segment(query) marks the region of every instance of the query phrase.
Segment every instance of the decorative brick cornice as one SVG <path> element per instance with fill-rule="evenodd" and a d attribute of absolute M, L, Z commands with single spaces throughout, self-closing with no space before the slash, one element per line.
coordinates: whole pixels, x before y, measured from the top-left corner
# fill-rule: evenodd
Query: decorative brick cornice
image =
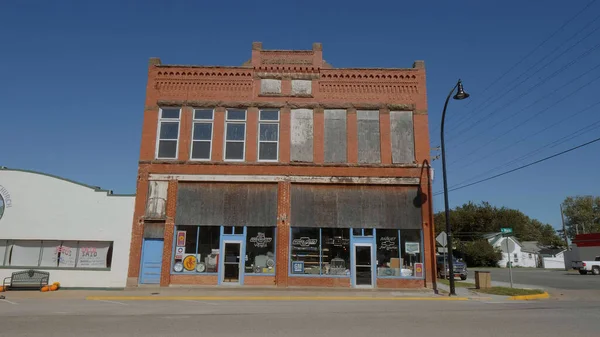
<path fill-rule="evenodd" d="M 189 100 L 158 100 L 158 106 L 172 106 L 177 107 L 188 106 L 198 108 L 248 108 L 252 107 L 261 108 L 279 108 L 298 109 L 302 108 L 313 109 L 349 109 L 372 110 L 387 109 L 397 111 L 414 111 L 414 104 L 390 104 L 380 103 L 358 102 L 327 103 L 317 102 L 285 102 L 267 101 L 263 102 L 259 101 L 219 101 L 205 100 L 201 101 Z"/>

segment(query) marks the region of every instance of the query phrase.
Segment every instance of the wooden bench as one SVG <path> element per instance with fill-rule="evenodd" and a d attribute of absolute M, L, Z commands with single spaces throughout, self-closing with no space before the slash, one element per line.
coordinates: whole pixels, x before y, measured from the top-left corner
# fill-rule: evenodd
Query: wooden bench
<path fill-rule="evenodd" d="M 12 273 L 11 277 L 4 278 L 3 285 L 6 289 L 40 289 L 44 286 L 48 285 L 49 279 L 49 272 L 40 271 L 34 270 L 26 270 Z"/>

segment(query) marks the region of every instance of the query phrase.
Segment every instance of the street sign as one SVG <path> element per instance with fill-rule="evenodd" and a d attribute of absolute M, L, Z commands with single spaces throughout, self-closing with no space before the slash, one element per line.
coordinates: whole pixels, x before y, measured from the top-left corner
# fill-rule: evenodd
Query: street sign
<path fill-rule="evenodd" d="M 446 247 L 447 245 L 447 236 L 446 232 L 442 231 L 436 238 L 436 240 L 442 247 Z"/>
<path fill-rule="evenodd" d="M 438 253 L 442 254 L 441 253 L 447 254 L 446 253 L 448 252 L 448 248 L 446 247 L 438 247 Z"/>
<path fill-rule="evenodd" d="M 505 234 L 512 233 L 513 229 L 512 231 L 512 228 L 501 228 L 501 233 Z"/>

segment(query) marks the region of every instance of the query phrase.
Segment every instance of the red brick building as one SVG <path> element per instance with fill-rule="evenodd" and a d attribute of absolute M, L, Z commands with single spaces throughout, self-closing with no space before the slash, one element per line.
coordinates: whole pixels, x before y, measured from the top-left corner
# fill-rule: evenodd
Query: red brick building
<path fill-rule="evenodd" d="M 263 50 L 261 43 L 253 43 L 251 59 L 239 67 L 164 65 L 160 59 L 152 58 L 149 64 L 128 280 L 128 286 L 158 282 L 162 286 L 181 284 L 366 287 L 427 287 L 434 281 L 434 245 L 430 191 L 428 122 L 424 62 L 416 61 L 411 68 L 335 68 L 324 61 L 321 44 L 314 43 L 312 50 Z"/>

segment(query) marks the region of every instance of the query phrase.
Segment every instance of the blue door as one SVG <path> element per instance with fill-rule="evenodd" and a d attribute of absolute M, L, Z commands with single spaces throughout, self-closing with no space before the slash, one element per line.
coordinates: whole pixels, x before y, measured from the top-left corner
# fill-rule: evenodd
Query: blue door
<path fill-rule="evenodd" d="M 143 244 L 141 269 L 140 284 L 159 284 L 160 280 L 162 263 L 163 249 L 163 239 L 145 239 Z"/>

